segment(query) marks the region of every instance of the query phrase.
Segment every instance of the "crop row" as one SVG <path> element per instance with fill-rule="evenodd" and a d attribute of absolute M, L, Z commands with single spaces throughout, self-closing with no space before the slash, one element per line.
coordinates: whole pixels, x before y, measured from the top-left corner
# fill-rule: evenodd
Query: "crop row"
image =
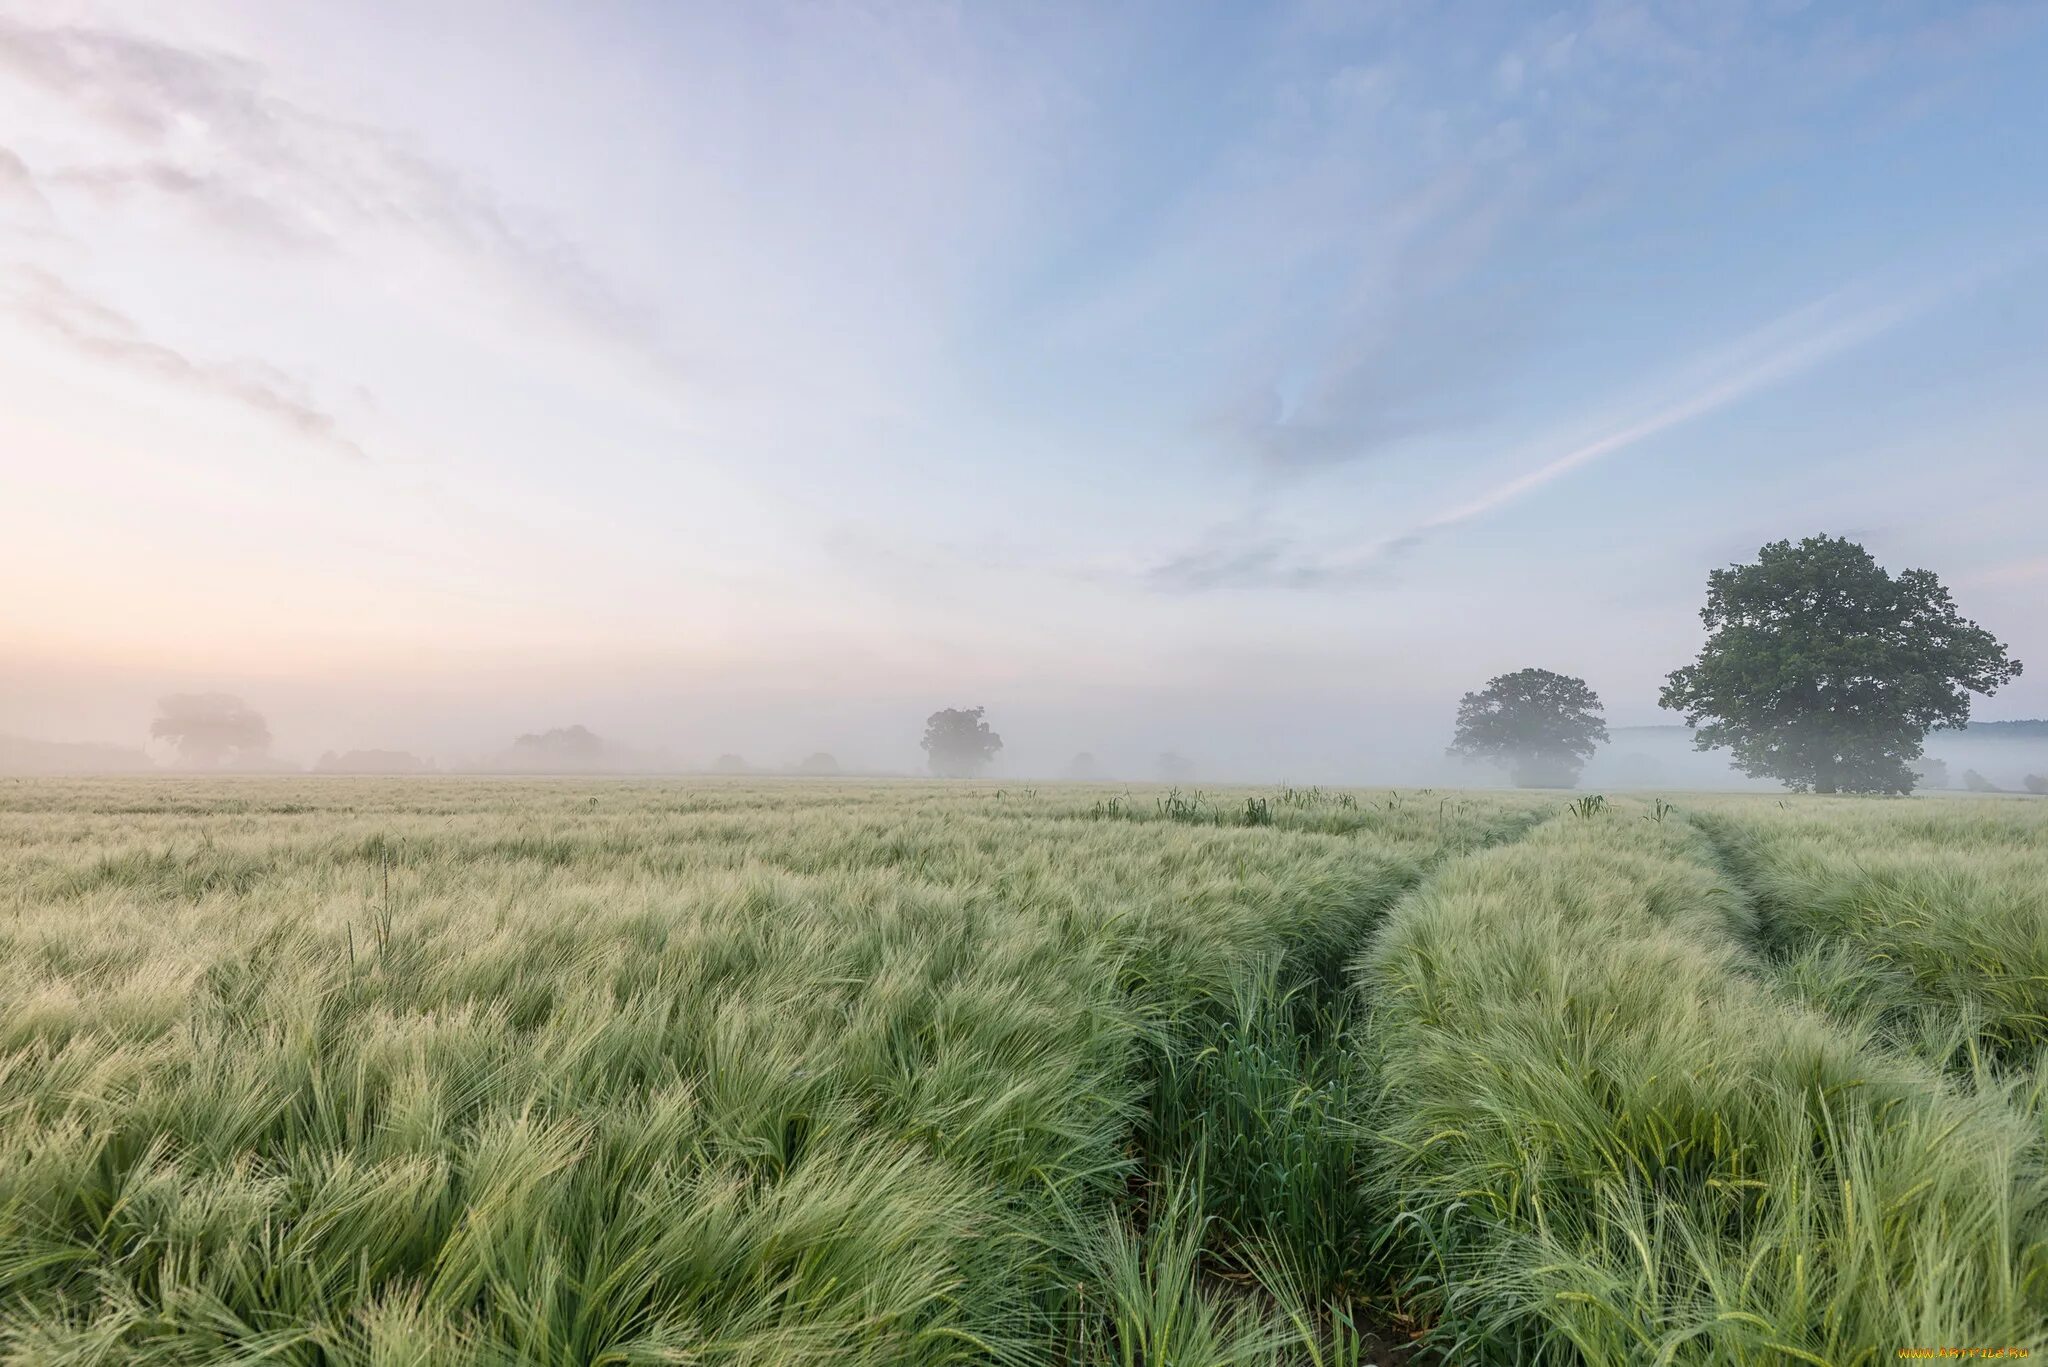
<path fill-rule="evenodd" d="M 1761 902 L 1723 872 L 1719 849 L 1695 826 L 1619 803 L 1582 819 L 1553 820 L 1518 844 L 1451 862 L 1401 905 L 1358 970 L 1372 1013 L 1364 1037 L 1382 1086 L 1374 1192 L 1403 1228 L 1413 1284 L 1432 1294 L 1441 1334 L 1481 1361 L 1871 1363 L 1917 1345 L 2044 1346 L 2048 1289 L 2048 1192 L 2041 1130 L 2007 1090 L 1958 1087 L 1937 1068 L 1784 993 L 1755 947 L 1795 932 L 1773 928 L 1786 885 Z"/>

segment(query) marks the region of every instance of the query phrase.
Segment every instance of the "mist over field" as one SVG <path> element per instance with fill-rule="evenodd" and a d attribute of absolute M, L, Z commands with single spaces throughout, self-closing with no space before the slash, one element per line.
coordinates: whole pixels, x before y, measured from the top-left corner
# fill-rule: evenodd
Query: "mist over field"
<path fill-rule="evenodd" d="M 501 702 L 420 702 L 381 725 L 266 708 L 278 737 L 271 750 L 311 769 L 326 752 L 376 747 L 433 759 L 446 770 L 509 766 L 517 736 L 580 724 L 606 743 L 604 761 L 527 748 L 536 769 L 710 770 L 721 755 L 737 754 L 762 771 L 792 768 L 812 752 L 827 751 L 852 773 L 922 772 L 926 763 L 917 745 L 926 714 L 940 706 L 985 702 L 1005 744 L 992 776 L 1048 779 L 1068 776 L 1077 755 L 1092 755 L 1095 778 L 1149 781 L 1161 777 L 1159 757 L 1175 753 L 1190 761 L 1192 775 L 1208 781 L 1409 782 L 1491 781 L 1484 772 L 1445 758 L 1449 708 L 1385 703 L 1364 716 L 1342 717 L 1335 710 L 1357 705 L 1340 695 L 1304 717 L 1302 695 L 1250 693 L 1213 700 L 1132 698 L 1119 707 L 1107 699 L 1026 700 L 1003 706 L 975 694 L 848 699 L 795 696 L 765 706 L 757 699 L 706 699 L 685 709 L 626 702 L 514 706 Z M 129 752 L 145 752 L 154 699 L 145 698 L 125 728 L 108 721 L 102 730 L 132 737 Z M 158 746 L 155 760 L 175 769 L 180 758 Z M 0 747 L 0 769 L 27 769 Z M 1264 718 L 1256 727 L 1245 723 L 1248 713 Z"/>
<path fill-rule="evenodd" d="M 411 696 L 377 704 L 272 686 L 288 706 L 262 709 L 275 736 L 260 756 L 199 766 L 147 733 L 158 699 L 144 691 L 111 691 L 102 704 L 66 699 L 43 715 L 75 716 L 76 734 L 106 736 L 94 742 L 0 733 L 0 775 L 309 770 L 332 773 L 478 772 L 802 774 L 813 757 L 829 756 L 837 773 L 879 775 L 926 772 L 918 742 L 925 715 L 936 707 L 1008 696 L 1002 693 L 852 698 L 790 694 L 773 698 L 702 696 L 667 704 L 568 694 L 523 704 L 504 697 Z M 1367 699 L 1345 689 L 1321 693 L 1275 688 L 1197 699 L 1172 689 L 1135 697 L 1028 698 L 988 709 L 1005 746 L 987 772 L 994 779 L 1488 787 L 1508 782 L 1500 767 L 1447 756 L 1452 700 Z M 1638 725 L 1616 722 L 1584 770 L 1580 785 L 1593 789 L 1776 791 L 1777 783 L 1740 773 L 1724 751 L 1698 751 L 1688 728 L 1668 720 Z M 2048 774 L 2048 727 L 2009 723 L 1930 734 L 1925 753 L 1949 766 L 1948 780 L 1927 787 L 1961 789 L 1963 773 L 1978 771 L 2002 789 L 2018 792 L 2029 774 Z M 558 735 L 580 726 L 597 744 L 562 744 Z"/>

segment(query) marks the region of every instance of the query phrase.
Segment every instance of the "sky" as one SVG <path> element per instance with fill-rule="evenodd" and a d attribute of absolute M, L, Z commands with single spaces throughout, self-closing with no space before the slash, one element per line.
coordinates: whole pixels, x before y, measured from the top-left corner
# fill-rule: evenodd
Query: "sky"
<path fill-rule="evenodd" d="M 2048 5 L 1878 0 L 1516 4 L 587 3 L 481 0 L 0 4 L 0 733 L 141 745 L 159 695 L 224 690 L 262 711 L 284 756 L 373 745 L 455 757 L 570 723 L 691 760 L 733 750 L 772 764 L 826 748 L 852 766 L 913 768 L 927 711 L 985 704 L 1013 774 L 1051 773 L 1083 749 L 1127 770 L 1168 749 L 1220 776 L 1366 780 L 1444 746 L 1459 693 L 1526 665 L 1583 675 L 1619 725 L 1659 724 L 1658 683 L 1698 649 L 1706 574 L 1782 537 L 1853 535 L 1889 567 L 1927 566 L 2033 670 L 1976 710 L 1985 719 L 2048 714 Z"/>

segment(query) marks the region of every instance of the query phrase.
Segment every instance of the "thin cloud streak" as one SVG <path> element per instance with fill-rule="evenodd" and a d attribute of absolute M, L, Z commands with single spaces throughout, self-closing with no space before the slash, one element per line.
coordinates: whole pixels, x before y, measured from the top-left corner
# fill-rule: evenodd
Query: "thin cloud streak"
<path fill-rule="evenodd" d="M 358 461 L 368 459 L 361 446 L 342 432 L 336 419 L 304 397 L 305 383 L 268 365 L 202 362 L 146 337 L 133 320 L 46 271 L 27 266 L 14 271 L 10 285 L 0 295 L 0 308 L 79 355 L 135 373 L 229 401 L 284 426 L 303 438 Z"/>
<path fill-rule="evenodd" d="M 1214 534 L 1206 544 L 1176 555 L 1142 573 L 1147 586 L 1171 593 L 1223 588 L 1317 588 L 1382 579 L 1399 560 L 1434 536 L 1517 504 L 1561 478 L 1788 381 L 1862 345 L 2011 268 L 2020 257 L 2011 254 L 1966 275 L 1874 303 L 1859 303 L 1860 290 L 1842 290 L 1792 311 L 1685 369 L 1700 387 L 1519 474 L 1367 548 L 1344 554 L 1290 553 L 1287 540 L 1267 535 L 1250 544 L 1219 545 Z"/>
<path fill-rule="evenodd" d="M 1419 537 L 1475 519 L 1523 499 L 1562 476 L 1801 375 L 2011 271 L 2038 254 L 2038 244 L 2028 244 L 1988 256 L 1979 266 L 1873 303 L 1859 303 L 1860 289 L 1845 289 L 1794 310 L 1735 343 L 1695 370 L 1724 371 L 1695 393 L 1660 407 L 1648 416 L 1580 446 L 1414 527 L 1407 537 Z"/>
<path fill-rule="evenodd" d="M 10 148 L 0 145 L 0 206 L 10 202 L 19 205 L 26 205 L 41 225 L 50 219 L 50 208 L 37 183 L 33 173 L 21 157 Z"/>
<path fill-rule="evenodd" d="M 1713 412 L 1791 378 L 1884 333 L 1951 292 L 1915 301 L 1896 301 L 1856 311 L 1846 318 L 1826 325 L 1692 395 L 1662 407 L 1646 417 L 1586 443 L 1534 469 L 1499 484 L 1479 496 L 1417 525 L 1412 534 L 1419 536 L 1470 521 L 1518 501 L 1571 472 Z M 1812 313 L 1809 307 L 1764 330 L 1768 334 L 1780 330 L 1788 320 Z"/>
<path fill-rule="evenodd" d="M 574 248 L 514 213 L 464 173 L 422 154 L 393 132 L 322 114 L 276 93 L 262 64 L 221 52 L 178 45 L 139 33 L 78 25 L 38 27 L 0 16 L 0 75 L 7 75 L 95 122 L 131 150 L 116 160 L 42 169 L 42 191 L 72 190 L 110 201 L 143 194 L 181 205 L 213 226 L 278 247 L 340 249 L 352 234 L 377 228 L 412 234 L 504 270 L 565 316 L 638 346 L 652 347 L 651 322 L 643 309 L 610 284 Z"/>

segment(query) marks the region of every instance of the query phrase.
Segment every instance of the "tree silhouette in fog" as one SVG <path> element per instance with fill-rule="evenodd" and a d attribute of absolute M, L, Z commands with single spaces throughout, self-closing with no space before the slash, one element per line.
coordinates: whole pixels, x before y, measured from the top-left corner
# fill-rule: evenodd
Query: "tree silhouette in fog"
<path fill-rule="evenodd" d="M 1863 547 L 1844 538 L 1818 536 L 1764 545 L 1756 562 L 1711 571 L 1702 619 L 1711 634 L 1695 663 L 1673 672 L 1659 698 L 1664 707 L 1685 713 L 1698 749 L 1729 748 L 1735 766 L 1751 776 L 1776 778 L 1797 791 L 1909 794 L 1927 731 L 1966 725 L 1972 693 L 1989 694 L 2022 672 L 1991 633 L 1961 617 L 1935 574 L 1921 568 L 1890 575 Z"/>
<path fill-rule="evenodd" d="M 835 756 L 827 752 L 820 751 L 807 756 L 797 767 L 799 773 L 809 776 L 835 776 L 841 772 L 841 767 Z"/>
<path fill-rule="evenodd" d="M 265 719 L 238 697 L 222 693 L 173 694 L 158 700 L 158 715 L 151 725 L 151 737 L 168 741 L 176 750 L 181 762 L 197 767 L 213 767 L 265 756 L 272 738 Z"/>
<path fill-rule="evenodd" d="M 602 739 L 581 724 L 524 734 L 515 739 L 510 752 L 515 765 L 543 770 L 556 769 L 581 770 L 598 767 L 606 758 L 606 745 Z"/>
<path fill-rule="evenodd" d="M 1583 680 L 1535 667 L 1491 678 L 1483 691 L 1466 693 L 1459 704 L 1454 741 L 1446 753 L 1505 765 L 1517 787 L 1573 787 L 1581 769 L 1600 743 L 1608 740 L 1600 699 Z"/>
<path fill-rule="evenodd" d="M 930 771 L 936 776 L 955 778 L 975 777 L 990 763 L 1004 743 L 983 719 L 985 709 L 978 706 L 970 709 L 943 709 L 928 718 L 921 746 L 927 752 Z"/>

